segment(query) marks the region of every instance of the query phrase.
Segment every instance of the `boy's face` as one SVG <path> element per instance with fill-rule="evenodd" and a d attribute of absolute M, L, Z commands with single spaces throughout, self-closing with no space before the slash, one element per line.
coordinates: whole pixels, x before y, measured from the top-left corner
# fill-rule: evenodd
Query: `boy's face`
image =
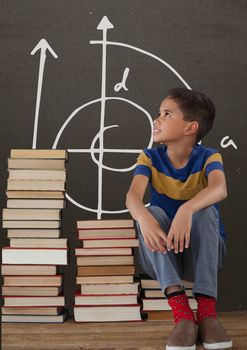
<path fill-rule="evenodd" d="M 161 102 L 159 115 L 154 121 L 153 140 L 155 142 L 167 144 L 169 142 L 180 141 L 184 136 L 184 132 L 188 126 L 190 122 L 183 119 L 183 113 L 179 108 L 175 100 L 168 97 Z"/>

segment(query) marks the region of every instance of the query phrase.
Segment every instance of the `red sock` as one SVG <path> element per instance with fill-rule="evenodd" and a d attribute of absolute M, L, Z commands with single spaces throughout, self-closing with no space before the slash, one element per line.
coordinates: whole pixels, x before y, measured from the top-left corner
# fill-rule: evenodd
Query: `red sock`
<path fill-rule="evenodd" d="M 193 312 L 189 305 L 188 298 L 184 293 L 182 294 L 181 294 L 169 297 L 169 294 L 168 297 L 168 303 L 172 310 L 173 315 L 175 323 L 178 323 L 180 320 L 185 319 L 195 321 Z"/>
<path fill-rule="evenodd" d="M 199 295 L 201 296 L 197 296 L 196 299 L 198 303 L 197 314 L 197 321 L 199 322 L 205 318 L 207 317 L 211 317 L 216 318 L 216 312 L 215 308 L 216 304 L 216 299 L 212 297 L 205 296 Z"/>

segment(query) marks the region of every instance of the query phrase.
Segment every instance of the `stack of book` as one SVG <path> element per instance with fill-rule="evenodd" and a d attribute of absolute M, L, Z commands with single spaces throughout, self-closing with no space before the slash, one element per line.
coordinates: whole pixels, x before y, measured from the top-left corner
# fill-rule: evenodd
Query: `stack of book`
<path fill-rule="evenodd" d="M 74 317 L 76 322 L 141 321 L 140 308 L 138 301 L 138 288 L 139 284 L 134 282 L 134 278 L 135 268 L 134 263 L 133 248 L 138 246 L 133 220 L 94 220 L 90 221 L 77 221 L 78 237 L 82 243 L 82 247 L 76 249 L 77 269 L 77 280 L 76 282 L 80 289 L 75 296 Z"/>
<path fill-rule="evenodd" d="M 2 322 L 63 322 L 66 315 L 64 308 L 65 304 L 63 292 L 63 275 L 58 273 L 58 265 L 67 265 L 67 239 L 61 237 L 61 211 L 65 206 L 65 186 L 66 174 L 65 163 L 68 153 L 64 150 L 21 150 L 11 150 L 11 154 L 8 160 L 8 168 L 9 174 L 7 186 L 7 208 L 3 209 L 3 228 L 7 229 L 7 236 L 10 241 L 10 246 L 2 248 L 2 262 L 1 271 L 3 278 L 2 293 L 3 297 Z"/>
<path fill-rule="evenodd" d="M 142 306 L 143 304 L 142 312 L 143 318 L 148 321 L 159 320 L 166 320 L 170 321 L 174 319 L 173 318 L 169 304 L 167 299 L 164 295 L 161 289 L 158 281 L 151 279 L 146 276 L 141 276 L 140 280 L 141 282 L 141 286 Z M 183 281 L 183 285 L 185 286 L 185 290 L 186 294 L 189 298 L 189 302 L 190 306 L 194 312 L 197 308 L 197 303 L 193 296 L 192 291 L 193 284 L 187 281 Z"/>

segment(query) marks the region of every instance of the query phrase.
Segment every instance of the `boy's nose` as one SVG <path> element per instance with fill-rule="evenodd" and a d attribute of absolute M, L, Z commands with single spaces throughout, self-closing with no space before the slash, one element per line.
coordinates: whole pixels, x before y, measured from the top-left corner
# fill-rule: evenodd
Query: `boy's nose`
<path fill-rule="evenodd" d="M 154 120 L 154 125 L 159 123 L 159 116 L 157 116 Z"/>

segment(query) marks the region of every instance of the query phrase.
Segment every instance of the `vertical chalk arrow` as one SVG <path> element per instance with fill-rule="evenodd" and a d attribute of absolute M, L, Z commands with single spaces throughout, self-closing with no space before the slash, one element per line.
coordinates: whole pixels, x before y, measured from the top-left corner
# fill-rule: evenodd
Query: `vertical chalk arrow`
<path fill-rule="evenodd" d="M 103 170 L 102 169 L 104 149 L 104 128 L 105 112 L 106 90 L 106 56 L 107 34 L 107 30 L 115 27 L 112 24 L 105 15 L 98 25 L 97 29 L 103 31 L 102 52 L 102 69 L 101 92 L 101 115 L 100 120 L 99 143 L 99 155 L 98 178 L 98 204 L 97 219 L 101 219 L 102 209 L 102 174 Z"/>
<path fill-rule="evenodd" d="M 40 51 L 40 58 L 39 71 L 38 82 L 37 93 L 36 102 L 35 117 L 34 124 L 33 139 L 32 148 L 36 150 L 37 140 L 37 135 L 38 125 L 39 113 L 40 105 L 41 95 L 43 80 L 44 69 L 46 58 L 46 50 L 48 49 L 53 57 L 57 59 L 58 57 L 57 55 L 45 39 L 41 39 L 34 49 L 32 50 L 31 55 L 34 55 L 39 49 Z"/>

